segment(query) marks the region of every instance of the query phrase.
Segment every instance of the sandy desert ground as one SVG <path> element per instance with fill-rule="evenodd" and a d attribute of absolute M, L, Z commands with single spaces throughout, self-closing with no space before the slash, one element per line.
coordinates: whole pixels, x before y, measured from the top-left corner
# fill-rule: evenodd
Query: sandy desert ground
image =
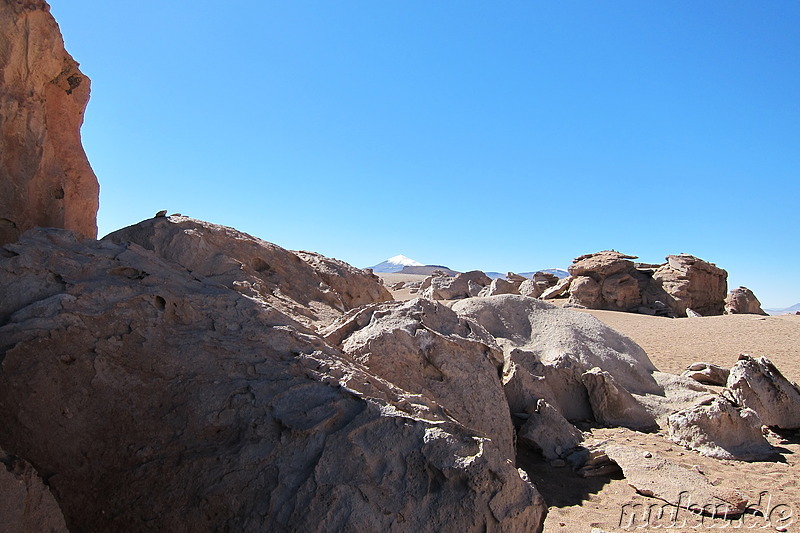
<path fill-rule="evenodd" d="M 776 461 L 752 463 L 711 459 L 670 442 L 664 433 L 642 433 L 622 428 L 583 427 L 587 443 L 609 440 L 622 444 L 640 447 L 643 452 L 657 453 L 680 465 L 701 471 L 714 485 L 738 489 L 748 497 L 754 511 L 737 520 L 711 519 L 675 509 L 658 500 L 637 494 L 621 475 L 585 479 L 565 467 L 553 467 L 537 453 L 520 453 L 517 465 L 525 469 L 546 500 L 549 509 L 544 532 L 590 532 L 595 528 L 604 531 L 666 531 L 685 532 L 710 530 L 800 531 L 800 431 L 777 434 L 770 432 L 766 437 L 781 452 Z M 800 315 L 772 316 L 740 315 L 673 319 L 618 312 L 586 310 L 591 314 L 618 331 L 630 337 L 643 347 L 657 367 L 664 372 L 679 373 L 693 362 L 703 361 L 731 367 L 740 353 L 769 357 L 791 381 L 800 382 Z M 396 274 L 382 275 L 386 284 L 424 277 Z M 643 507 L 633 514 L 636 504 L 654 507 L 648 524 L 641 521 Z M 417 296 L 404 289 L 392 292 L 396 299 L 408 299 Z M 663 508 L 665 513 L 659 521 L 656 511 Z M 764 510 L 766 517 L 759 516 L 756 510 Z M 553 303 L 563 306 L 564 300 Z"/>

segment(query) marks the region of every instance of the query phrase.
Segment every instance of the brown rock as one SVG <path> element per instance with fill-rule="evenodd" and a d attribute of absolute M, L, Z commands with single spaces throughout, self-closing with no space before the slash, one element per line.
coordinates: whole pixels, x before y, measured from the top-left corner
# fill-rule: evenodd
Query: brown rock
<path fill-rule="evenodd" d="M 639 306 L 642 300 L 638 281 L 630 273 L 618 273 L 607 277 L 602 281 L 601 294 L 605 309 L 620 311 L 629 311 Z"/>
<path fill-rule="evenodd" d="M 539 285 L 538 285 L 532 280 L 524 280 L 520 285 L 518 291 L 520 295 L 534 298 L 538 298 L 542 295 L 542 291 Z"/>
<path fill-rule="evenodd" d="M 2 522 L 2 531 L 6 533 L 29 533 L 50 532 L 67 533 L 65 520 L 52 494 L 34 469 L 27 461 L 7 454 L 0 447 L 0 515 Z"/>
<path fill-rule="evenodd" d="M 595 281 L 599 281 L 614 274 L 632 271 L 635 265 L 631 260 L 638 257 L 624 254 L 614 251 L 603 251 L 598 253 L 586 254 L 578 257 L 573 260 L 573 264 L 567 269 L 572 277 L 585 276 L 595 277 Z"/>
<path fill-rule="evenodd" d="M 708 509 L 720 516 L 735 517 L 739 516 L 745 511 L 748 501 L 744 495 L 737 490 L 715 486 L 701 473 L 685 468 L 666 459 L 655 453 L 644 453 L 640 448 L 618 445 L 611 445 L 604 448 L 607 456 L 621 467 L 628 484 L 641 494 L 657 498 L 677 507 Z"/>
<path fill-rule="evenodd" d="M 318 530 L 379 531 L 400 527 L 410 530 L 463 530 L 538 531 L 547 508 L 535 489 L 521 477 L 504 452 L 484 434 L 458 423 L 436 400 L 400 388 L 355 362 L 256 293 L 245 295 L 225 285 L 236 244 L 243 234 L 198 223 L 158 219 L 138 228 L 151 236 L 143 241 L 164 252 L 161 237 L 176 259 L 207 258 L 198 264 L 205 272 L 195 272 L 128 241 L 81 241 L 65 230 L 31 230 L 0 254 L 0 296 L 5 296 L 12 282 L 20 295 L 12 300 L 0 297 L 0 444 L 10 454 L 21 455 L 44 473 L 71 530 L 250 531 Z M 275 275 L 298 274 L 290 283 L 300 293 L 320 296 L 319 280 L 311 267 L 285 250 L 263 257 L 265 245 L 246 240 L 242 245 L 256 256 L 273 260 Z M 197 251 L 191 252 L 182 239 L 191 239 Z"/>
<path fill-rule="evenodd" d="M 570 289 L 571 282 L 573 281 L 572 276 L 560 279 L 554 286 L 544 291 L 541 295 L 541 299 L 545 300 L 550 299 L 561 297 L 564 293 Z"/>
<path fill-rule="evenodd" d="M 90 90 L 90 80 L 78 70 L 78 65 L 65 50 L 60 31 L 45 1 L 24 1 L 0 0 L 0 114 L 0 245 L 15 241 L 25 231 L 36 226 L 66 228 L 92 239 L 97 235 L 98 184 L 81 145 L 80 129 Z"/>
<path fill-rule="evenodd" d="M 574 307 L 593 309 L 601 309 L 603 305 L 603 301 L 601 291 L 601 285 L 591 277 L 585 276 L 574 277 L 569 287 L 570 295 L 567 305 Z"/>
<path fill-rule="evenodd" d="M 687 316 L 687 307 L 702 316 L 722 315 L 724 310 L 724 303 L 727 292 L 727 272 L 713 264 L 687 254 L 667 256 L 668 263 L 659 268 L 653 275 L 653 280 L 660 284 L 667 296 L 668 301 L 665 302 L 677 316 Z"/>
<path fill-rule="evenodd" d="M 745 287 L 738 287 L 730 292 L 725 301 L 725 314 L 747 314 L 768 315 L 763 310 L 759 301 L 751 290 Z"/>
<path fill-rule="evenodd" d="M 491 281 L 492 282 L 477 295 L 482 297 L 506 294 L 519 294 L 519 288 L 522 282 L 518 284 L 511 282 L 501 278 L 498 278 Z"/>
<path fill-rule="evenodd" d="M 553 460 L 567 455 L 579 445 L 582 439 L 582 434 L 576 427 L 571 424 L 555 409 L 544 400 L 539 399 L 533 407 L 528 410 L 529 417 L 520 429 L 519 434 L 519 441 L 525 445 L 538 449 L 546 459 Z"/>
<path fill-rule="evenodd" d="M 681 375 L 692 379 L 700 383 L 711 385 L 722 386 L 726 384 L 730 371 L 727 369 L 715 364 L 702 362 L 698 362 L 689 366 Z"/>

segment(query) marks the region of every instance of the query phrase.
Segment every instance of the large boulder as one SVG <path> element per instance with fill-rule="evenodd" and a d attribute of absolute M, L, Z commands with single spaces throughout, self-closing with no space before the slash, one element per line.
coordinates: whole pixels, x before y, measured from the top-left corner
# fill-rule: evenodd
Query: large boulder
<path fill-rule="evenodd" d="M 484 297 L 505 294 L 519 294 L 519 290 L 522 283 L 515 283 L 501 278 L 497 278 L 492 280 L 489 285 L 479 292 L 478 296 Z"/>
<path fill-rule="evenodd" d="M 725 305 L 724 310 L 725 314 L 747 314 L 768 315 L 762 308 L 759 301 L 753 292 L 746 287 L 740 286 L 730 292 L 725 301 Z"/>
<path fill-rule="evenodd" d="M 574 279 L 570 286 L 570 298 L 568 305 L 593 309 L 606 309 L 622 311 L 628 311 L 639 307 L 642 301 L 641 290 L 633 261 L 636 257 L 613 251 L 603 251 L 598 253 L 583 255 L 573 260 L 573 264 L 569 268 L 569 273 Z"/>
<path fill-rule="evenodd" d="M 757 413 L 764 425 L 785 429 L 791 429 L 800 428 L 800 388 L 794 383 L 785 378 L 773 363 L 765 357 L 754 357 L 747 354 L 741 354 L 736 364 L 731 368 L 727 381 L 727 390 L 730 397 L 736 404 L 751 409 Z"/>
<path fill-rule="evenodd" d="M 722 315 L 724 310 L 725 298 L 727 294 L 727 272 L 713 264 L 702 260 L 688 254 L 667 256 L 667 263 L 655 271 L 653 278 L 661 287 L 665 293 L 667 299 L 666 303 L 677 316 L 687 316 L 687 309 L 691 309 L 702 316 Z"/>
<path fill-rule="evenodd" d="M 114 243 L 134 243 L 153 252 L 158 256 L 182 266 L 193 275 L 222 285 L 249 297 L 263 301 L 289 315 L 308 327 L 320 327 L 328 324 L 349 310 L 364 304 L 389 300 L 392 296 L 374 277 L 345 263 L 308 252 L 293 253 L 278 246 L 231 228 L 181 216 L 152 218 L 109 234 L 102 240 Z"/>
<path fill-rule="evenodd" d="M 419 296 L 435 300 L 445 300 L 462 299 L 477 296 L 476 289 L 487 287 L 493 282 L 483 271 L 468 271 L 470 272 L 460 273 L 455 276 L 431 276 L 424 281 Z"/>
<path fill-rule="evenodd" d="M 674 413 L 668 417 L 668 429 L 671 440 L 709 457 L 748 461 L 768 459 L 774 455 L 775 451 L 762 434 L 762 423 L 757 413 L 751 409 L 738 407 L 723 396 L 717 395 L 706 399 L 694 406 Z"/>
<path fill-rule="evenodd" d="M 0 444 L 6 452 L 26 459 L 45 476 L 71 530 L 112 531 L 128 530 L 257 531 L 278 530 L 373 531 L 394 529 L 536 531 L 546 510 L 543 500 L 494 441 L 452 418 L 443 406 L 417 392 L 406 391 L 366 369 L 264 299 L 241 294 L 223 284 L 231 246 L 216 230 L 201 229 L 208 237 L 193 242 L 215 258 L 214 246 L 220 246 L 221 270 L 201 275 L 128 241 L 83 242 L 65 230 L 32 230 L 0 252 Z M 187 253 L 179 235 L 174 235 L 179 257 Z M 318 279 L 311 276 L 312 285 L 295 289 L 317 292 Z M 311 268 L 297 258 L 298 269 Z"/>
<path fill-rule="evenodd" d="M 371 305 L 347 314 L 322 333 L 328 341 L 342 350 L 350 359 L 405 390 L 417 392 L 441 405 L 457 420 L 466 426 L 480 431 L 487 437 L 491 438 L 508 457 L 514 457 L 513 428 L 500 377 L 503 364 L 503 355 L 491 336 L 478 325 L 460 317 L 448 307 L 428 299 L 415 299 L 405 302 L 391 302 Z"/>
<path fill-rule="evenodd" d="M 46 2 L 39 0 L 0 0 L 0 245 L 15 241 L 26 230 L 37 226 L 67 228 L 89 238 L 95 238 L 97 233 L 96 217 L 99 199 L 98 183 L 81 145 L 80 130 L 90 91 L 90 81 L 78 68 L 78 63 L 65 51 L 62 36 Z"/>
<path fill-rule="evenodd" d="M 497 341 L 504 351 L 506 362 L 504 381 L 512 410 L 523 411 L 542 397 L 569 420 L 592 417 L 586 389 L 581 380 L 582 374 L 594 367 L 598 367 L 612 375 L 619 386 L 634 394 L 663 394 L 663 390 L 655 381 L 651 375 L 655 368 L 643 350 L 636 343 L 606 326 L 590 315 L 560 308 L 541 300 L 513 295 L 503 295 L 485 298 L 473 298 L 455 303 L 452 309 L 461 316 L 473 320 L 485 328 Z M 553 392 L 549 395 L 543 394 L 548 388 Z"/>

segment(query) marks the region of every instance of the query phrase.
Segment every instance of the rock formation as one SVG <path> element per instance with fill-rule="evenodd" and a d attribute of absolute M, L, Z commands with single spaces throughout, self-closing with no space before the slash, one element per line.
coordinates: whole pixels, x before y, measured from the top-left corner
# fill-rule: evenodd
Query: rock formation
<path fill-rule="evenodd" d="M 420 296 L 435 300 L 450 300 L 467 298 L 477 296 L 482 289 L 490 285 L 493 281 L 486 274 L 480 271 L 468 271 L 470 272 L 460 273 L 455 276 L 439 275 L 430 276 L 424 280 L 420 290 Z"/>
<path fill-rule="evenodd" d="M 715 396 L 693 407 L 679 411 L 669 416 L 668 425 L 670 438 L 675 442 L 709 457 L 750 461 L 768 459 L 776 452 L 762 434 L 761 427 L 762 423 L 757 413 L 750 409 L 738 407 L 722 396 Z"/>
<path fill-rule="evenodd" d="M 716 514 L 727 517 L 740 516 L 745 510 L 748 502 L 744 495 L 737 490 L 714 486 L 705 476 L 697 472 L 683 467 L 669 461 L 657 454 L 643 451 L 631 446 L 612 445 L 605 448 L 606 455 L 621 467 L 629 485 L 642 494 L 655 497 L 673 505 L 691 505 L 700 509 L 713 509 Z M 691 503 L 684 497 L 689 493 Z"/>
<path fill-rule="evenodd" d="M 36 471 L 26 460 L 7 455 L 0 447 L 0 518 L 2 522 L 2 530 L 6 533 L 35 533 L 40 532 L 67 533 L 65 521 L 60 509 L 53 496 Z"/>
<path fill-rule="evenodd" d="M 736 364 L 730 371 L 727 381 L 727 387 L 730 397 L 737 405 L 751 409 L 757 413 L 764 425 L 785 429 L 791 429 L 800 428 L 800 388 L 794 383 L 785 378 L 770 360 L 764 357 L 755 358 L 747 354 L 742 354 Z"/>
<path fill-rule="evenodd" d="M 695 380 L 700 383 L 718 386 L 722 386 L 726 385 L 730 371 L 727 369 L 711 363 L 698 362 L 689 366 L 682 374 L 682 375 Z"/>
<path fill-rule="evenodd" d="M 570 297 L 567 306 L 583 308 L 638 312 L 652 315 L 687 316 L 689 308 L 701 316 L 722 314 L 727 284 L 727 272 L 709 263 L 687 254 L 667 256 L 667 263 L 660 265 L 636 264 L 632 260 L 637 258 L 614 251 L 604 251 L 577 257 L 569 268 L 568 289 L 564 280 L 541 296 L 545 299 L 555 297 L 568 290 Z"/>
<path fill-rule="evenodd" d="M 402 529 L 536 531 L 547 508 L 535 489 L 519 475 L 502 443 L 458 420 L 458 391 L 435 391 L 456 413 L 418 391 L 407 391 L 353 360 L 357 351 L 345 355 L 304 324 L 310 318 L 298 308 L 318 301 L 333 310 L 345 300 L 322 286 L 312 266 L 284 250 L 245 238 L 239 232 L 186 219 L 162 218 L 137 225 L 102 241 L 81 241 L 67 230 L 33 229 L 0 252 L 0 444 L 7 453 L 22 456 L 46 476 L 70 530 L 316 530 L 324 519 L 326 530 L 389 530 L 401 524 Z M 439 341 L 442 345 L 461 338 L 465 347 L 474 346 L 473 357 L 453 364 L 473 365 L 473 379 L 499 379 L 489 345 L 471 339 L 466 323 L 441 310 L 453 333 Z M 390 327 L 356 330 L 344 345 L 358 346 L 355 338 L 400 339 L 402 334 Z M 436 317 L 417 321 L 407 316 L 405 324 L 424 330 Z M 369 363 L 389 356 L 375 347 Z M 422 343 L 416 355 L 430 358 Z M 502 400 L 496 413 L 509 412 Z"/>
<path fill-rule="evenodd" d="M 375 277 L 342 262 L 309 252 L 293 253 L 278 246 L 227 227 L 180 216 L 169 216 L 149 219 L 109 234 L 104 240 L 116 243 L 134 243 L 153 252 L 158 256 L 179 265 L 196 277 L 215 282 L 249 297 L 263 301 L 309 327 L 325 325 L 348 310 L 363 304 L 391 300 L 391 295 Z"/>
<path fill-rule="evenodd" d="M 655 368 L 641 348 L 632 341 L 607 327 L 592 316 L 559 308 L 541 300 L 514 295 L 502 295 L 485 298 L 471 298 L 457 302 L 452 306 L 455 312 L 480 324 L 495 338 L 504 351 L 506 365 L 503 379 L 506 393 L 512 412 L 525 412 L 540 399 L 545 400 L 569 420 L 592 419 L 592 410 L 586 388 L 582 380 L 583 373 L 594 367 L 599 367 L 613 375 L 617 383 L 628 391 L 637 394 L 664 394 L 651 375 Z"/>
<path fill-rule="evenodd" d="M 702 260 L 688 254 L 667 256 L 667 263 L 661 267 L 653 274 L 653 278 L 668 295 L 666 303 L 677 316 L 686 316 L 687 307 L 704 316 L 719 315 L 723 314 L 725 298 L 727 294 L 727 272 L 713 264 Z"/>
<path fill-rule="evenodd" d="M 59 28 L 50 13 L 48 4 L 41 0 L 0 0 L 0 245 L 15 241 L 23 231 L 36 226 L 66 228 L 93 239 L 97 235 L 98 184 L 81 145 L 80 128 L 90 91 L 90 80 L 78 70 L 78 65 L 65 50 Z"/>
<path fill-rule="evenodd" d="M 753 292 L 749 289 L 745 287 L 738 287 L 730 292 L 725 301 L 725 314 L 749 314 L 768 315 L 762 308 L 759 301 Z"/>
<path fill-rule="evenodd" d="M 539 399 L 526 413 L 528 417 L 519 432 L 519 441 L 523 444 L 539 450 L 546 459 L 555 460 L 572 452 L 580 443 L 582 439 L 582 434 L 576 427 L 571 424 L 555 409 L 543 399 Z"/>

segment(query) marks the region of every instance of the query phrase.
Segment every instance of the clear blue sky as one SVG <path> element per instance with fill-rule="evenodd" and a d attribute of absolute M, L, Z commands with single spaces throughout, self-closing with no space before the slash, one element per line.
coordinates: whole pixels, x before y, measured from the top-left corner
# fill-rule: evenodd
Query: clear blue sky
<path fill-rule="evenodd" d="M 501 1 L 390 0 L 189 2 L 50 0 L 68 48 L 94 83 L 83 132 L 85 149 L 101 183 L 100 232 L 104 234 L 148 217 L 162 209 L 234 227 L 288 248 L 313 250 L 365 267 L 400 253 L 426 263 L 441 263 L 453 268 L 521 271 L 568 266 L 575 255 L 611 248 L 657 263 L 671 253 L 689 252 L 729 270 L 731 288 L 743 284 L 754 290 L 766 307 L 781 307 L 800 302 L 800 1 Z"/>

